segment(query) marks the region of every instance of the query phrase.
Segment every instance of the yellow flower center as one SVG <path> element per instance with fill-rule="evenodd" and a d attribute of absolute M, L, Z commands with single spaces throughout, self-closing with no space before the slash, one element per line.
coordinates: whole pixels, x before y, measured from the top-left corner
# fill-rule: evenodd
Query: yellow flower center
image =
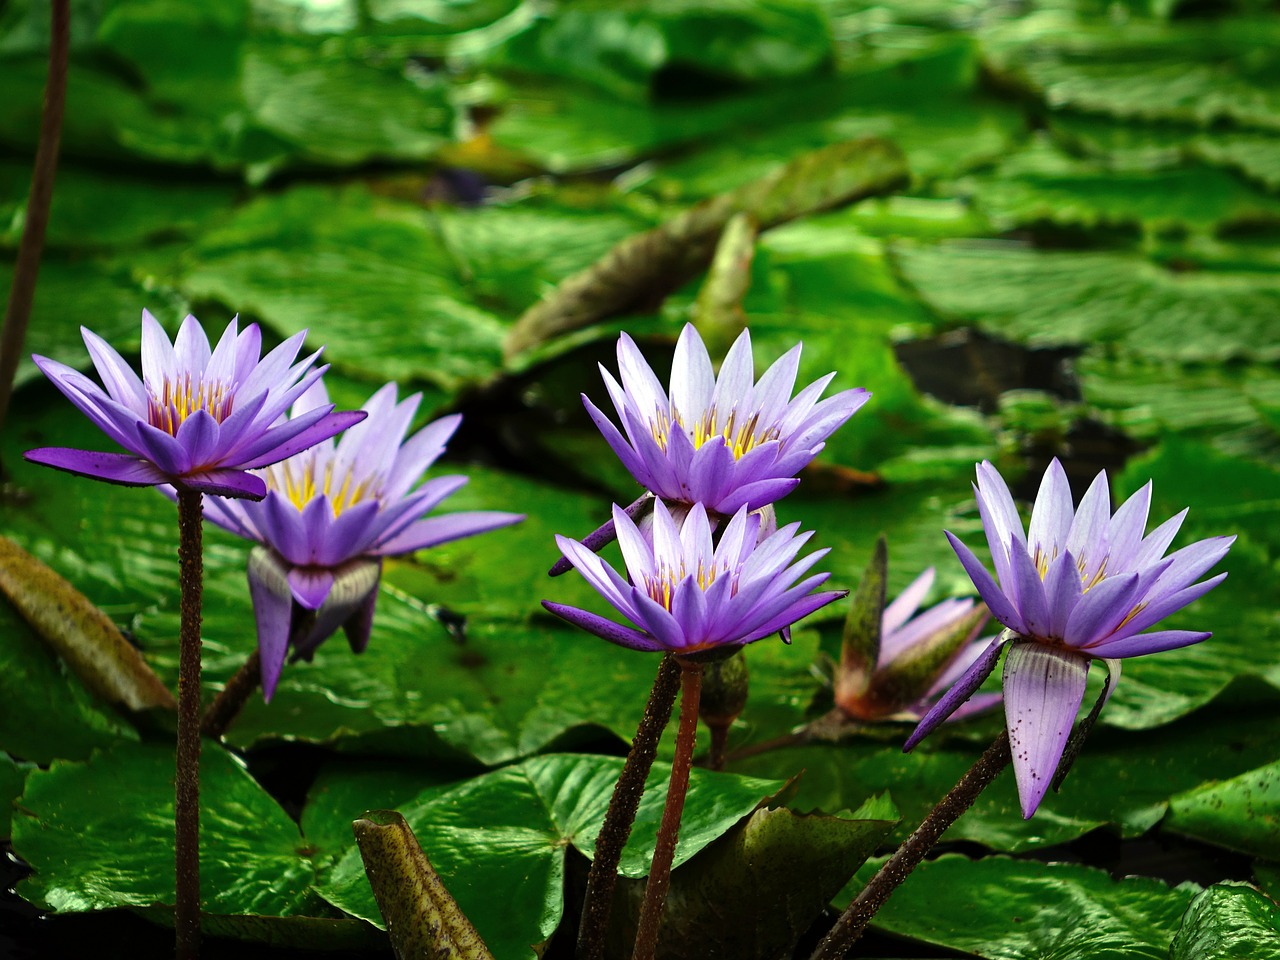
<path fill-rule="evenodd" d="M 1082 591 L 1086 592 L 1099 583 L 1105 578 L 1109 557 L 1104 559 L 1095 572 L 1089 575 L 1088 570 L 1089 566 L 1087 558 L 1081 557 L 1076 563 L 1082 584 Z M 1053 549 L 1051 553 L 1044 552 L 1038 543 L 1034 549 L 1032 557 L 1033 563 L 1042 581 L 1046 576 L 1051 563 L 1058 555 L 1057 548 Z"/>
<path fill-rule="evenodd" d="M 687 575 L 683 561 L 678 568 L 660 567 L 656 576 L 645 578 L 644 586 L 647 594 L 655 601 L 670 611 L 675 586 L 684 580 Z M 698 566 L 695 579 L 700 589 L 705 592 L 723 571 L 713 566 L 708 567 L 700 562 Z"/>
<path fill-rule="evenodd" d="M 713 405 L 695 423 L 691 437 L 694 448 L 698 449 L 713 438 L 721 440 L 728 446 L 735 459 L 740 459 L 757 445 L 779 438 L 780 432 L 776 426 L 759 432 L 759 411 L 739 422 L 738 411 L 734 408 L 722 422 L 717 411 Z M 673 408 L 670 412 L 658 410 L 650 423 L 652 436 L 663 451 L 667 451 L 670 432 L 673 427 L 684 430 L 684 422 L 679 412 Z"/>
<path fill-rule="evenodd" d="M 299 511 L 319 495 L 327 495 L 335 517 L 340 516 L 343 511 L 364 500 L 376 498 L 380 492 L 375 476 L 356 481 L 353 470 L 348 469 L 337 477 L 332 462 L 319 466 L 313 456 L 294 466 L 285 461 L 267 468 L 265 478 L 268 489 L 283 493 Z"/>
<path fill-rule="evenodd" d="M 171 435 L 175 435 L 183 422 L 198 410 L 205 410 L 220 424 L 232 413 L 234 394 L 229 384 L 221 381 L 207 382 L 188 373 L 173 381 L 165 379 L 158 390 L 147 384 L 148 421 L 151 425 Z"/>

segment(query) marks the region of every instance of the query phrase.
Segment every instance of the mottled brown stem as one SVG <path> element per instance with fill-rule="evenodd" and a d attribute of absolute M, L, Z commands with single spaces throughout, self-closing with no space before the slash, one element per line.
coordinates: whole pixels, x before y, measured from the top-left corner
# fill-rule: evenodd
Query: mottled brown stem
<path fill-rule="evenodd" d="M 681 670 L 672 656 L 666 654 L 661 661 L 651 693 L 630 751 L 614 789 L 596 845 L 587 885 L 576 950 L 576 960 L 602 960 L 606 935 L 621 854 L 628 839 L 659 742 L 669 720 L 680 685 Z"/>
<path fill-rule="evenodd" d="M 670 883 L 671 868 L 678 839 L 680 823 L 687 793 L 698 722 L 700 692 L 703 667 L 701 663 L 678 660 L 681 670 L 681 711 L 668 792 L 657 836 L 656 846 L 641 908 L 632 960 L 653 960 L 664 907 Z"/>
<path fill-rule="evenodd" d="M 710 735 L 710 746 L 707 763 L 710 770 L 719 772 L 724 770 L 726 759 L 726 749 L 729 729 L 729 725 L 713 724 L 707 724 Z"/>
<path fill-rule="evenodd" d="M 260 653 L 256 648 L 248 659 L 230 679 L 205 712 L 201 725 L 202 736 L 215 740 L 220 740 L 261 682 L 261 666 Z"/>
<path fill-rule="evenodd" d="M 175 906 L 176 955 L 179 960 L 197 960 L 200 944 L 199 793 L 201 694 L 202 513 L 202 493 L 179 488 L 178 492 L 181 607 L 175 820 L 176 901 Z"/>
<path fill-rule="evenodd" d="M 840 960 L 861 936 L 869 922 L 890 896 L 935 845 L 943 834 L 974 802 L 980 794 L 1011 761 L 1008 731 L 1003 731 L 955 786 L 929 814 L 918 828 L 880 869 L 845 911 L 811 956 L 810 960 Z"/>
<path fill-rule="evenodd" d="M 70 0 L 53 0 L 51 7 L 51 29 L 49 67 L 30 193 L 26 209 L 13 280 L 0 333 L 0 427 L 4 423 L 11 398 L 14 380 L 21 355 L 34 298 L 36 283 L 49 215 L 59 149 L 67 83 L 70 19 Z"/>

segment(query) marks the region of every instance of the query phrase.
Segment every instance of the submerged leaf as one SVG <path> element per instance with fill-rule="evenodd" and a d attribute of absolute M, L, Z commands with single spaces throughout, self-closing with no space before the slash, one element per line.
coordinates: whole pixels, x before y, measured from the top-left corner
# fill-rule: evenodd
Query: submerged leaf
<path fill-rule="evenodd" d="M 589 268 L 565 279 L 550 295 L 525 311 L 506 339 L 503 350 L 509 358 L 569 332 L 660 299 L 711 262 L 717 241 L 726 224 L 737 212 L 750 215 L 763 231 L 796 218 L 892 191 L 907 181 L 907 167 L 900 151 L 887 141 L 869 137 L 831 146 L 800 156 L 756 181 L 702 203 L 650 231 L 629 237 Z"/>
<path fill-rule="evenodd" d="M 404 818 L 394 811 L 375 811 L 354 822 L 353 829 L 369 880 L 397 956 L 403 960 L 493 960 L 493 956 L 435 871 Z"/>
<path fill-rule="evenodd" d="M 46 642 L 54 648 L 85 685 L 102 699 L 136 711 L 157 707 L 175 711 L 176 701 L 135 647 L 128 642 L 109 618 L 61 576 L 6 537 L 0 535 L 0 589 Z"/>

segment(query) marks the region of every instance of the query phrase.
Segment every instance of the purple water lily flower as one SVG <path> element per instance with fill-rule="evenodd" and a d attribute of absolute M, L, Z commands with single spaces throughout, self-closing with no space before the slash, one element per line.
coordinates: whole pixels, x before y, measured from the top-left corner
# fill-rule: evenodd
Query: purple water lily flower
<path fill-rule="evenodd" d="M 602 366 L 601 371 L 620 420 L 622 431 L 584 395 L 583 400 L 592 419 L 633 477 L 654 495 L 669 502 L 702 503 L 708 510 L 728 516 L 745 504 L 753 510 L 780 499 L 798 485 L 797 473 L 820 453 L 827 437 L 855 413 L 871 395 L 861 387 L 818 400 L 835 373 L 825 375 L 792 398 L 802 345 L 797 344 L 755 381 L 750 336 L 745 329 L 729 350 L 717 378 L 707 351 L 694 326 L 686 325 L 676 344 L 668 395 L 630 337 L 622 333 L 617 348 L 621 384 Z"/>
<path fill-rule="evenodd" d="M 124 454 L 51 447 L 27 451 L 25 459 L 81 475 L 131 486 L 171 484 L 190 490 L 232 497 L 261 498 L 267 491 L 261 479 L 246 471 L 279 461 L 330 437 L 363 418 L 363 413 L 334 413 L 332 405 L 316 406 L 304 417 L 281 421 L 282 413 L 323 374 L 326 367 L 313 367 L 319 351 L 295 363 L 306 331 L 294 335 L 260 360 L 261 334 L 256 324 L 239 333 L 234 318 L 213 350 L 201 326 L 193 316 L 187 316 L 172 344 L 151 313 L 142 311 L 142 379 L 103 338 L 82 327 L 82 336 L 106 390 L 69 366 L 38 355 L 32 357 L 41 371 L 110 438 L 131 453 Z"/>
<path fill-rule="evenodd" d="M 812 592 L 829 578 L 827 573 L 804 576 L 828 551 L 822 548 L 798 560 L 794 559 L 813 533 L 797 534 L 798 522 L 786 526 L 758 542 L 760 517 L 742 505 L 724 527 L 717 545 L 712 542 L 712 525 L 703 504 L 694 504 L 680 525 L 660 499 L 654 503 L 652 537 L 648 540 L 620 507 L 614 506 L 613 515 L 629 581 L 579 542 L 558 535 L 556 541 L 562 552 L 596 590 L 634 625 L 629 627 L 571 606 L 543 600 L 543 607 L 564 619 L 618 645 L 642 651 L 667 651 L 683 656 L 719 648 L 736 648 L 777 632 L 847 593 L 843 591 Z"/>
<path fill-rule="evenodd" d="M 1026 533 L 1006 484 L 988 461 L 978 465 L 975 492 L 999 584 L 964 544 L 948 531 L 948 538 L 991 613 L 1009 629 L 988 647 L 921 723 L 905 746 L 908 750 L 972 694 L 994 667 L 1004 645 L 1010 645 L 1003 676 L 1006 715 L 1019 794 L 1025 818 L 1033 815 L 1053 778 L 1083 697 L 1090 660 L 1103 659 L 1110 673 L 1109 696 L 1122 659 L 1182 647 L 1208 639 L 1210 632 L 1179 630 L 1144 631 L 1209 591 L 1226 577 L 1226 572 L 1200 582 L 1196 581 L 1225 556 L 1235 537 L 1223 536 L 1204 539 L 1164 556 L 1186 514 L 1186 509 L 1144 536 L 1151 497 L 1150 481 L 1111 514 L 1107 474 L 1099 473 L 1075 510 L 1064 469 L 1055 458 L 1045 473 Z"/>
<path fill-rule="evenodd" d="M 842 663 L 834 682 L 835 703 L 848 716 L 862 721 L 895 720 L 920 720 L 939 696 L 967 671 L 987 647 L 992 638 L 977 639 L 989 615 L 971 599 L 948 598 L 919 613 L 919 606 L 935 581 L 935 568 L 927 568 L 883 611 L 876 663 Z M 957 720 L 990 709 L 1000 703 L 1001 694 L 980 694 L 959 707 L 948 719 Z"/>
<path fill-rule="evenodd" d="M 260 472 L 268 493 L 260 503 L 212 498 L 205 505 L 207 519 L 261 545 L 250 555 L 249 578 L 257 626 L 264 696 L 271 700 L 290 644 L 300 658 L 309 659 L 321 642 L 343 626 L 354 653 L 362 652 L 368 644 L 383 556 L 419 550 L 522 521 L 522 514 L 495 512 L 462 512 L 429 517 L 423 516 L 466 483 L 466 476 L 437 476 L 414 488 L 425 470 L 440 456 L 462 417 L 455 415 L 436 420 L 405 440 L 422 395 L 415 394 L 398 403 L 394 382 L 379 389 L 366 404 L 368 419 L 347 430 L 338 442 L 328 440 Z M 329 406 L 323 383 L 317 382 L 295 402 L 291 418 L 307 420 L 313 410 Z"/>

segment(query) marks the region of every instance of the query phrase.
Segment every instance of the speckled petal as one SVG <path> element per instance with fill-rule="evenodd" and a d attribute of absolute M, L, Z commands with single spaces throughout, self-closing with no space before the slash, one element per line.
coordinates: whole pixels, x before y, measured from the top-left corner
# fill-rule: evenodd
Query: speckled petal
<path fill-rule="evenodd" d="M 941 699 L 930 709 L 904 744 L 903 751 L 908 752 L 945 720 L 973 695 L 993 670 L 1005 644 L 1003 638 L 992 641 Z"/>
<path fill-rule="evenodd" d="M 597 636 L 616 644 L 630 649 L 649 652 L 660 651 L 664 649 L 658 642 L 640 631 L 621 625 L 592 613 L 573 607 L 544 600 L 541 605 L 550 612 L 575 625 Z"/>

